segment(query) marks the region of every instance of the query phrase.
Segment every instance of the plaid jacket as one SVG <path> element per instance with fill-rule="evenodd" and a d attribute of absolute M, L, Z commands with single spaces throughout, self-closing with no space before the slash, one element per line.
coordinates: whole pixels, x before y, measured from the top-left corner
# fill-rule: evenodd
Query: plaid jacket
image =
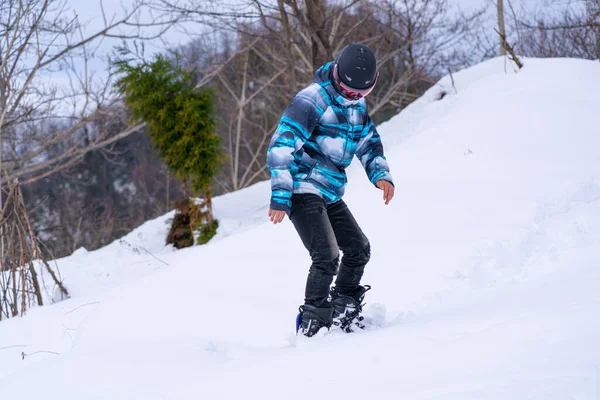
<path fill-rule="evenodd" d="M 289 211 L 292 193 L 312 193 L 320 196 L 328 203 L 334 203 L 342 198 L 347 180 L 345 170 L 350 164 L 355 154 L 359 158 L 370 180 L 373 184 L 382 179 L 393 183 L 388 164 L 384 156 L 380 137 L 367 112 L 365 98 L 354 101 L 346 99 L 339 94 L 332 84 L 331 79 L 333 63 L 329 62 L 316 71 L 314 82 L 297 94 L 285 110 L 270 143 L 267 156 L 267 165 L 271 173 L 271 209 Z"/>

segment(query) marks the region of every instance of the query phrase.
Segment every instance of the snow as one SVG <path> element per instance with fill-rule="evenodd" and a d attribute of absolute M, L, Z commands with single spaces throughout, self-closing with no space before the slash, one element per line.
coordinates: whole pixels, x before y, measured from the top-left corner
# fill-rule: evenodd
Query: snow
<path fill-rule="evenodd" d="M 267 221 L 268 181 L 215 199 L 215 212 L 221 223 L 217 236 L 210 244 L 178 251 L 163 244 L 173 212 L 146 223 L 122 239 L 94 252 L 81 249 L 57 263 L 73 298 L 29 311 L 28 316 L 0 322 L 0 398 L 122 399 L 298 399 L 307 397 L 441 399 L 600 399 L 600 213 L 600 63 L 570 59 L 528 59 L 520 72 L 496 58 L 461 72 L 445 78 L 404 111 L 379 127 L 395 180 L 397 197 L 386 207 L 357 161 L 350 167 L 346 201 L 372 243 L 372 257 L 362 281 L 374 286 L 367 296 L 367 316 L 380 319 L 382 310 L 388 311 L 383 326 L 349 335 L 337 332 L 310 339 L 293 335 L 295 314 L 302 301 L 309 257 L 289 220 L 275 227 Z"/>

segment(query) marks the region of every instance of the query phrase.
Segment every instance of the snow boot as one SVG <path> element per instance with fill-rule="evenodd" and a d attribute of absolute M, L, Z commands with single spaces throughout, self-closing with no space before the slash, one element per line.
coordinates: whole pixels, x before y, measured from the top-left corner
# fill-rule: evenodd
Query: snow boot
<path fill-rule="evenodd" d="M 365 319 L 360 315 L 362 308 L 365 304 L 363 302 L 366 292 L 370 290 L 371 286 L 367 285 L 359 286 L 353 294 L 339 293 L 334 286 L 330 292 L 334 308 L 333 317 L 333 325 L 338 326 L 344 331 L 348 333 L 353 332 L 355 328 L 364 329 L 365 325 L 361 322 Z"/>
<path fill-rule="evenodd" d="M 316 307 L 312 305 L 306 304 L 299 307 L 299 313 L 296 320 L 296 333 L 301 332 L 304 336 L 310 337 L 314 335 L 323 327 L 329 328 L 332 323 L 332 315 L 334 311 L 333 307 Z"/>

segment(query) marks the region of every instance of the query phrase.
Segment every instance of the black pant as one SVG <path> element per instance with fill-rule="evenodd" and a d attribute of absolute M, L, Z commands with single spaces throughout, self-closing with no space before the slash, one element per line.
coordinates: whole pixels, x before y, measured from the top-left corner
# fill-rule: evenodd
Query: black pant
<path fill-rule="evenodd" d="M 358 225 L 345 203 L 341 200 L 333 204 L 326 205 L 323 199 L 313 194 L 294 194 L 291 199 L 292 204 L 289 216 L 312 259 L 312 264 L 310 268 L 305 291 L 305 303 L 320 307 L 326 307 L 331 306 L 327 301 L 333 277 L 337 272 L 336 289 L 339 293 L 352 295 L 357 289 L 364 271 L 364 268 L 370 257 L 370 246 L 368 240 Z M 339 249 L 344 253 L 340 265 L 339 261 Z"/>

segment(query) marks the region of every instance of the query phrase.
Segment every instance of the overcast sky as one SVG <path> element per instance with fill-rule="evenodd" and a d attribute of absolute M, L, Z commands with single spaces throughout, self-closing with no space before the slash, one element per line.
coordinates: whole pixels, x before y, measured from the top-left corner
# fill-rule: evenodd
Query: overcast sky
<path fill-rule="evenodd" d="M 98 31 L 104 28 L 104 21 L 100 1 L 96 0 L 69 0 L 69 6 L 72 12 L 77 13 L 84 26 L 85 31 L 88 35 Z M 190 39 L 188 34 L 181 31 L 181 29 L 172 28 L 160 38 L 146 43 L 146 49 L 147 55 L 157 51 L 162 51 L 166 48 L 186 43 Z M 124 7 L 129 11 L 134 0 L 103 0 L 102 3 L 106 17 L 111 18 L 118 19 L 125 14 Z M 117 39 L 104 38 L 98 49 L 94 64 L 94 68 L 103 69 L 107 69 L 107 57 L 115 46 L 120 45 L 122 41 Z M 197 26 L 188 23 L 187 28 L 193 31 Z M 148 33 L 155 32 L 157 28 L 145 30 Z M 150 16 L 146 14 L 145 19 L 146 22 L 151 20 Z"/>
<path fill-rule="evenodd" d="M 132 6 L 133 0 L 103 0 L 101 8 L 100 0 L 67 0 L 67 8 L 63 14 L 67 17 L 77 15 L 83 26 L 84 35 L 88 36 L 102 30 L 105 25 L 102 8 L 110 24 L 110 19 L 116 20 L 121 19 L 125 13 L 123 7 L 130 10 Z M 88 73 L 93 75 L 93 80 L 98 86 L 102 86 L 108 78 L 109 70 L 109 57 L 113 51 L 114 47 L 123 44 L 121 39 L 105 38 L 94 42 L 87 49 L 94 52 L 92 58 L 88 64 Z M 185 33 L 180 29 L 172 28 L 160 38 L 145 43 L 145 55 L 149 56 L 156 52 L 161 52 L 168 48 L 173 48 L 179 45 L 187 43 L 190 39 L 190 33 Z M 55 70 L 44 73 L 40 78 L 59 88 L 70 91 L 70 84 L 69 74 L 63 70 Z M 74 108 L 80 112 L 80 100 L 76 99 L 62 106 L 58 112 L 61 114 L 65 113 L 69 114 Z M 83 60 L 77 60 L 74 67 L 81 73 L 85 69 Z M 187 24 L 185 28 L 192 32 L 201 28 L 198 24 Z M 147 28 L 145 33 L 150 34 L 157 31 L 156 28 Z M 150 15 L 145 15 L 144 23 L 151 21 Z"/>
<path fill-rule="evenodd" d="M 77 14 L 84 25 L 85 33 L 91 34 L 100 30 L 104 27 L 104 21 L 102 15 L 102 9 L 99 0 L 67 0 L 69 9 L 68 13 Z M 172 48 L 187 43 L 191 38 L 189 33 L 200 32 L 203 28 L 198 24 L 188 24 L 184 27 L 187 33 L 183 29 L 175 28 L 170 29 L 162 38 L 146 43 L 146 56 L 161 51 L 167 48 Z M 97 50 L 89 67 L 95 74 L 96 79 L 105 80 L 108 73 L 108 58 L 114 47 L 122 43 L 117 39 L 103 39 L 102 43 L 97 41 Z M 130 9 L 134 0 L 103 0 L 102 4 L 107 18 L 118 18 L 124 15 L 123 8 Z M 494 7 L 495 0 L 448 0 L 463 11 L 471 11 L 483 6 Z M 555 0 L 512 0 L 513 7 L 518 11 L 525 7 L 531 11 L 545 2 L 551 2 Z M 61 72 L 55 72 L 51 78 L 53 82 L 59 84 L 68 82 L 67 76 Z M 146 14 L 146 21 L 150 20 L 150 16 Z"/>
<path fill-rule="evenodd" d="M 101 29 L 104 24 L 99 0 L 67 0 L 72 13 L 74 10 L 80 16 L 80 20 L 85 23 L 85 29 L 90 33 Z M 147 45 L 148 52 L 159 51 L 165 48 L 165 43 L 175 46 L 188 42 L 190 38 L 188 33 L 184 33 L 181 29 L 172 29 L 163 36 L 162 41 L 156 41 Z M 130 8 L 134 0 L 103 0 L 102 3 L 107 16 L 119 16 L 123 15 L 123 7 Z M 494 6 L 496 0 L 449 0 L 450 4 L 454 4 L 464 11 L 470 11 L 486 5 L 490 7 Z M 519 11 L 523 6 L 532 11 L 545 3 L 550 3 L 554 0 L 512 0 L 512 6 Z M 95 64 L 98 68 L 102 66 L 102 57 L 110 53 L 112 47 L 121 43 L 117 40 L 110 40 L 104 39 L 98 55 L 101 59 Z M 190 32 L 200 31 L 201 27 L 197 25 L 189 24 L 185 28 Z M 507 9 L 509 5 L 505 5 Z"/>

